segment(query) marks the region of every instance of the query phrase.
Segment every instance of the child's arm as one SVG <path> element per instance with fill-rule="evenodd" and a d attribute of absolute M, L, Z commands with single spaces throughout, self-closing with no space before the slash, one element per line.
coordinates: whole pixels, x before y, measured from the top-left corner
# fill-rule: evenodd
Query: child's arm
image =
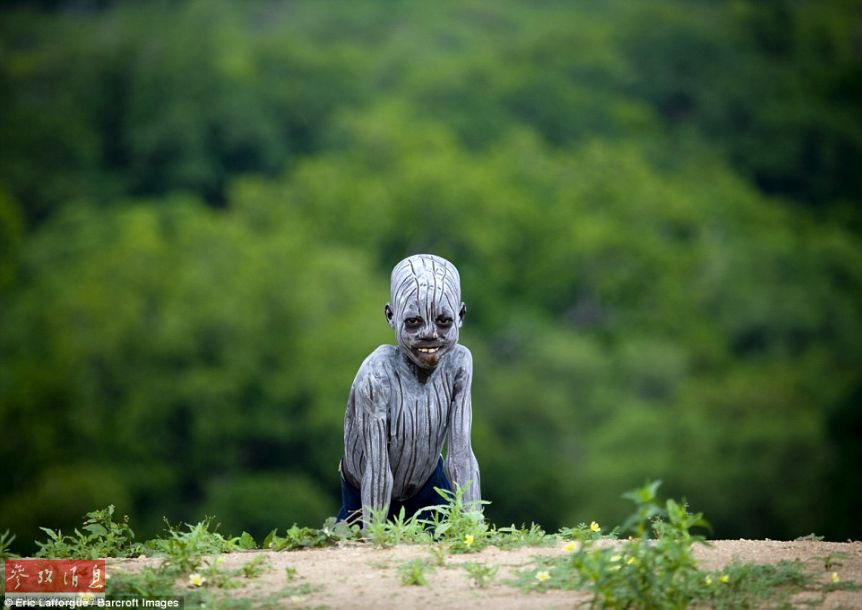
<path fill-rule="evenodd" d="M 357 428 L 362 436 L 361 442 L 365 458 L 365 465 L 361 480 L 361 490 L 363 525 L 366 529 L 372 519 L 372 511 L 388 512 L 393 484 L 393 477 L 389 463 L 387 435 L 388 403 L 391 390 L 387 376 L 378 372 L 369 371 L 355 386 L 356 414 L 359 424 Z"/>
<path fill-rule="evenodd" d="M 456 374 L 448 425 L 448 453 L 445 465 L 453 483 L 466 490 L 463 498 L 465 503 L 473 510 L 480 510 L 480 476 L 478 463 L 472 450 L 471 441 L 472 408 L 471 404 L 472 364 L 472 355 L 466 347 L 459 346 L 457 355 L 461 360 Z"/>

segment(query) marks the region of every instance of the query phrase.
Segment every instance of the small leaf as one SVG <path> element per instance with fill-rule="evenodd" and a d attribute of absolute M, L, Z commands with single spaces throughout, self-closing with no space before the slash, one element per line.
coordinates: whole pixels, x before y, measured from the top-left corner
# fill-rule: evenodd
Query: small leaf
<path fill-rule="evenodd" d="M 61 537 L 61 533 L 60 530 L 56 531 L 50 529 L 45 527 L 38 528 L 46 533 L 52 540 L 59 541 Z"/>
<path fill-rule="evenodd" d="M 238 544 L 241 549 L 248 550 L 252 550 L 257 548 L 256 543 L 252 535 L 245 531 L 244 530 L 239 538 Z"/>
<path fill-rule="evenodd" d="M 262 549 L 269 549 L 271 544 L 277 537 L 277 527 L 276 529 L 271 530 L 264 539 L 262 543 Z"/>
<path fill-rule="evenodd" d="M 103 536 L 107 535 L 107 531 L 102 525 L 96 524 L 91 524 L 83 527 L 83 529 L 97 536 Z"/>

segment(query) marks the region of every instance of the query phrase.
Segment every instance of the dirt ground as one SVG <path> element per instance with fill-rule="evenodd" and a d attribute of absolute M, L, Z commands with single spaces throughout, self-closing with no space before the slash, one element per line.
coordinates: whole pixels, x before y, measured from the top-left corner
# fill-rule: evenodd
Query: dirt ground
<path fill-rule="evenodd" d="M 261 600 L 286 589 L 297 591 L 280 598 L 277 605 L 284 608 L 379 609 L 536 609 L 573 608 L 589 603 L 589 594 L 569 591 L 525 592 L 502 583 L 517 570 L 527 566 L 533 556 L 562 554 L 562 546 L 503 551 L 490 547 L 479 553 L 446 556 L 445 565 L 427 573 L 428 586 L 408 586 L 401 583 L 397 567 L 403 562 L 415 559 L 432 559 L 427 546 L 405 545 L 384 549 L 358 543 L 349 543 L 340 547 L 286 552 L 253 551 L 223 555 L 223 568 L 235 569 L 259 555 L 266 556 L 270 565 L 263 573 L 243 588 L 230 590 L 233 596 Z M 719 568 L 736 558 L 743 562 L 774 563 L 783 560 L 802 559 L 817 578 L 827 583 L 834 571 L 842 581 L 852 581 L 862 586 L 862 542 L 839 543 L 816 541 L 776 541 L 725 540 L 711 542 L 711 547 L 695 546 L 699 567 L 710 570 Z M 820 607 L 828 610 L 862 608 L 862 591 L 832 591 Z M 467 562 L 479 562 L 500 567 L 495 580 L 485 588 L 476 587 L 462 566 Z M 153 560 L 110 560 L 108 570 L 132 570 Z M 843 555 L 828 571 L 824 566 L 824 557 Z M 803 607 L 806 599 L 804 594 L 794 599 L 794 604 Z M 290 581 L 286 575 L 289 567 L 296 571 Z"/>

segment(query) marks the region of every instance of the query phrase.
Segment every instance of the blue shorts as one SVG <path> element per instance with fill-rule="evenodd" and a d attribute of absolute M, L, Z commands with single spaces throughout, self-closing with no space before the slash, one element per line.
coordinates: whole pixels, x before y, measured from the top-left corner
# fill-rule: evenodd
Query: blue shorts
<path fill-rule="evenodd" d="M 429 479 L 415 495 L 404 501 L 391 500 L 387 518 L 390 519 L 398 515 L 403 506 L 405 513 L 405 518 L 409 518 L 425 507 L 449 504 L 448 500 L 435 491 L 435 487 L 451 492 L 453 491 L 451 484 L 444 471 L 442 456 L 441 456 L 434 471 Z M 361 519 L 362 504 L 361 499 L 361 491 L 346 481 L 342 474 L 341 482 L 342 506 L 337 516 L 337 521 L 354 521 L 351 517 L 355 514 L 360 515 L 357 521 Z M 428 514 L 419 517 L 430 518 Z"/>

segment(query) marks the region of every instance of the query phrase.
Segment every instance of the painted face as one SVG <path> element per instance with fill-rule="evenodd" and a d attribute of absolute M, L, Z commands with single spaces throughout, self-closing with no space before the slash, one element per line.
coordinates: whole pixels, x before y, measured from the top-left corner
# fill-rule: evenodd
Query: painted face
<path fill-rule="evenodd" d="M 391 303 L 386 306 L 387 321 L 395 330 L 397 342 L 402 351 L 413 363 L 424 369 L 434 369 L 445 354 L 457 344 L 466 309 L 460 298 L 460 278 L 457 270 L 449 261 L 433 255 L 422 254 L 409 257 L 396 265 L 391 275 Z"/>

